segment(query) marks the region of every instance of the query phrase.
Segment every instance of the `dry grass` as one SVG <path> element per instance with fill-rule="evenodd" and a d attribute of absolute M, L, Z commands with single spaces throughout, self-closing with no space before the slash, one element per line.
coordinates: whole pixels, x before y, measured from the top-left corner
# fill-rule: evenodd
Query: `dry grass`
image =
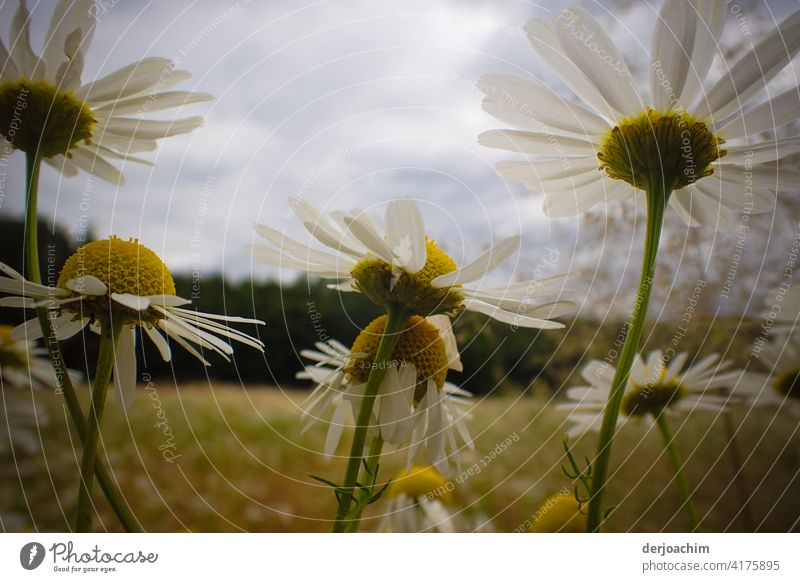
<path fill-rule="evenodd" d="M 296 407 L 306 393 L 283 392 L 273 389 L 244 390 L 229 386 L 190 385 L 177 392 L 168 382 L 156 382 L 153 391 L 139 390 L 135 404 L 126 416 L 112 401 L 103 425 L 105 456 L 135 515 L 147 531 L 327 531 L 333 510 L 333 496 L 329 489 L 307 476 L 312 473 L 337 481 L 343 473 L 344 459 L 326 462 L 320 453 L 323 436 L 319 428 L 301 436 Z M 492 530 L 512 531 L 525 521 L 548 494 L 570 485 L 561 471 L 564 415 L 539 399 L 503 397 L 477 402 L 471 422 L 477 453 L 463 462 L 463 470 L 478 462 L 479 472 L 456 486 L 458 500 L 472 524 L 490 520 Z M 746 488 L 753 528 L 759 531 L 787 531 L 800 529 L 799 444 L 796 419 L 767 410 L 741 410 L 732 415 L 744 468 L 742 485 Z M 26 459 L 4 459 L 0 513 L 30 515 L 35 530 L 66 530 L 76 494 L 77 449 L 58 396 L 38 395 L 54 417 L 43 435 L 43 453 Z M 658 434 L 628 423 L 617 442 L 613 464 L 615 471 L 608 499 L 618 504 L 607 525 L 610 531 L 684 531 L 687 527 L 666 457 L 662 457 Z M 672 421 L 688 464 L 689 481 L 696 486 L 696 501 L 707 531 L 741 531 L 749 529 L 733 475 L 729 443 L 721 420 L 703 412 Z M 109 508 L 98 493 L 98 529 L 119 530 Z M 479 459 L 510 435 L 519 439 L 483 468 Z M 403 460 L 397 454 L 385 461 L 381 476 L 390 476 Z M 574 446 L 577 453 L 592 453 L 595 438 L 587 437 Z M 381 502 L 372 507 L 363 529 L 372 528 Z M 157 427 L 159 405 L 173 438 Z M 172 463 L 165 460 L 164 450 L 178 455 Z"/>

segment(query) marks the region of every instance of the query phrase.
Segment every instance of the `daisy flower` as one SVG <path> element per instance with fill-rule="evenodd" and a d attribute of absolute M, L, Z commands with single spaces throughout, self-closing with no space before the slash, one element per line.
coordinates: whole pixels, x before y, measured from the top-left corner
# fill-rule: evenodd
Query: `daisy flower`
<path fill-rule="evenodd" d="M 587 518 L 580 505 L 571 492 L 563 490 L 548 498 L 537 510 L 531 518 L 529 532 L 534 533 L 585 533 Z"/>
<path fill-rule="evenodd" d="M 428 461 L 442 472 L 448 472 L 448 458 L 458 450 L 457 438 L 461 439 L 468 448 L 472 448 L 472 441 L 464 422 L 466 403 L 463 398 L 471 395 L 447 382 L 446 377 L 449 369 L 461 371 L 462 366 L 448 316 L 437 315 L 426 318 L 412 315 L 386 365 L 387 369 L 373 408 L 370 433 L 393 445 L 408 445 L 408 465 L 414 461 L 424 444 Z M 368 379 L 386 323 L 386 316 L 381 316 L 369 324 L 358 336 L 350 349 L 335 341 L 315 344 L 319 351 L 305 350 L 300 355 L 316 363 L 308 366 L 296 377 L 311 380 L 318 385 L 302 406 L 303 413 L 308 419 L 304 432 L 321 420 L 329 424 L 323 453 L 328 457 L 334 454 L 345 428 L 354 426 Z"/>
<path fill-rule="evenodd" d="M 39 434 L 39 427 L 46 425 L 49 419 L 44 408 L 27 397 L 22 397 L 25 393 L 2 390 L 0 401 L 0 456 L 13 453 L 13 448 L 18 448 L 28 454 L 37 453 L 41 447 L 41 440 Z M 21 466 L 17 464 L 16 471 L 20 470 Z"/>
<path fill-rule="evenodd" d="M 57 379 L 45 349 L 36 347 L 34 343 L 14 338 L 12 334 L 14 328 L 9 325 L 0 325 L 0 373 L 4 386 L 7 385 L 25 388 L 49 388 L 55 390 L 59 390 Z M 74 383 L 81 381 L 83 377 L 78 373 L 70 370 L 69 373 Z M 18 303 L 15 299 L 9 303 L 8 298 L 0 299 L 0 306 Z"/>
<path fill-rule="evenodd" d="M 482 108 L 514 128 L 484 132 L 478 139 L 485 146 L 537 156 L 533 160 L 501 162 L 497 171 L 507 179 L 525 184 L 528 189 L 545 193 L 545 213 L 554 217 L 580 214 L 600 202 L 628 198 L 643 190 L 668 197 L 672 207 L 691 225 L 704 224 L 720 229 L 733 223 L 737 214 L 771 211 L 777 191 L 795 191 L 800 185 L 800 173 L 776 166 L 774 162 L 800 150 L 800 138 L 766 139 L 761 135 L 800 118 L 800 102 L 796 87 L 761 101 L 757 98 L 800 50 L 800 11 L 791 15 L 713 83 L 706 82 L 723 30 L 726 11 L 724 2 L 709 0 L 667 0 L 663 5 L 652 38 L 649 92 L 641 90 L 607 32 L 584 9 L 564 9 L 553 21 L 531 20 L 525 29 L 536 53 L 580 100 L 580 104 L 565 100 L 538 81 L 500 74 L 484 76 L 478 85 L 487 96 Z"/>
<path fill-rule="evenodd" d="M 191 75 L 177 69 L 168 58 L 148 58 L 138 61 L 104 77 L 85 83 L 81 81 L 85 58 L 94 33 L 95 20 L 90 12 L 94 5 L 90 0 L 61 0 L 55 7 L 40 56 L 34 52 L 30 43 L 30 16 L 25 3 L 21 0 L 11 23 L 8 48 L 0 39 L 0 133 L 10 145 L 30 155 L 34 154 L 67 176 L 75 176 L 80 169 L 115 184 L 123 183 L 123 174 L 110 161 L 143 161 L 130 154 L 155 150 L 157 140 L 191 131 L 202 125 L 202 117 L 167 120 L 145 119 L 142 115 L 211 99 L 209 94 L 168 90 Z"/>
<path fill-rule="evenodd" d="M 741 370 L 729 370 L 731 361 L 719 361 L 718 354 L 712 354 L 683 370 L 688 358 L 688 353 L 677 354 L 667 365 L 661 351 L 655 350 L 644 360 L 637 354 L 632 367 L 622 402 L 622 416 L 618 420 L 618 427 L 628 418 L 646 417 L 652 423 L 662 412 L 704 410 L 719 412 L 732 400 L 724 391 L 730 392 L 749 385 L 752 377 Z M 567 434 L 572 438 L 580 436 L 586 432 L 599 430 L 615 369 L 604 361 L 592 360 L 582 369 L 582 376 L 590 385 L 568 388 L 566 395 L 569 402 L 560 404 L 557 408 L 570 411 L 568 419 L 572 424 Z"/>
<path fill-rule="evenodd" d="M 751 405 L 765 405 L 784 406 L 795 415 L 800 416 L 800 340 L 795 334 L 781 340 L 767 343 L 759 355 L 762 365 L 769 369 L 769 374 L 753 374 L 753 379 L 744 386 L 740 393 L 746 397 Z"/>
<path fill-rule="evenodd" d="M 210 365 L 201 353 L 203 349 L 215 352 L 228 360 L 234 349 L 220 336 L 263 351 L 263 342 L 229 327 L 225 323 L 263 324 L 257 320 L 203 313 L 184 308 L 190 301 L 177 296 L 173 279 L 167 267 L 154 252 L 134 240 L 125 241 L 113 236 L 105 240 L 91 242 L 79 248 L 64 264 L 55 287 L 47 287 L 26 280 L 17 272 L 1 262 L 0 292 L 12 295 L 2 300 L 4 305 L 31 309 L 40 305 L 49 309 L 51 322 L 59 340 L 65 340 L 89 326 L 96 331 L 99 324 L 112 320 L 123 326 L 115 351 L 114 373 L 123 405 L 127 407 L 132 402 L 136 381 L 136 334 L 146 335 L 157 348 L 165 362 L 171 359 L 171 341 L 181 346 L 205 364 Z M 43 335 L 38 320 L 32 319 L 14 329 L 12 337 L 33 341 Z"/>
<path fill-rule="evenodd" d="M 563 328 L 562 324 L 550 320 L 574 308 L 573 302 L 559 300 L 567 274 L 540 280 L 520 282 L 500 287 L 475 289 L 463 286 L 479 280 L 508 258 L 520 247 L 520 236 L 515 236 L 501 241 L 472 262 L 460 268 L 434 241 L 426 236 L 422 216 L 415 202 L 409 199 L 394 200 L 387 208 L 385 235 L 366 213 L 359 211 L 324 216 L 311 205 L 300 199 L 290 199 L 290 203 L 305 227 L 313 237 L 337 253 L 314 249 L 264 225 L 256 225 L 256 232 L 268 241 L 269 245 L 249 245 L 250 257 L 272 266 L 298 269 L 320 277 L 341 280 L 336 288 L 346 291 L 358 291 L 387 310 L 397 306 L 424 317 L 436 314 L 453 314 L 465 309 L 483 314 L 514 326 L 547 329 Z"/>
<path fill-rule="evenodd" d="M 389 500 L 388 506 L 379 526 L 379 531 L 398 533 L 415 533 L 419 532 L 440 533 L 454 533 L 453 516 L 448 508 L 453 505 L 452 485 L 434 467 L 414 465 L 396 475 L 389 484 L 384 495 Z"/>

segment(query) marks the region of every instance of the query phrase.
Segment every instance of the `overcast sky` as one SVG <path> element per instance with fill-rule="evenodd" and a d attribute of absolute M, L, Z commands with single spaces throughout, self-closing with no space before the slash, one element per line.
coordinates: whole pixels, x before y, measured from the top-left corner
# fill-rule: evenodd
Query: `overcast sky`
<path fill-rule="evenodd" d="M 222 270 L 235 277 L 275 274 L 263 265 L 252 265 L 242 248 L 252 240 L 252 222 L 260 221 L 305 239 L 295 219 L 288 214 L 287 195 L 300 196 L 327 210 L 373 207 L 380 217 L 386 201 L 402 195 L 420 199 L 430 232 L 457 258 L 470 258 L 499 237 L 523 233 L 525 270 L 546 254 L 545 246 L 557 244 L 562 252 L 558 271 L 568 268 L 572 253 L 564 236 L 565 221 L 559 221 L 557 241 L 550 222 L 541 212 L 541 199 L 496 176 L 493 164 L 509 155 L 476 146 L 478 133 L 501 125 L 482 112 L 475 82 L 485 72 L 509 72 L 537 77 L 563 89 L 533 54 L 521 28 L 529 18 L 558 12 L 567 2 L 505 2 L 247 1 L 104 1 L 84 73 L 84 82 L 149 55 L 172 58 L 194 76 L 178 88 L 212 92 L 217 100 L 188 107 L 183 114 L 205 116 L 205 127 L 189 135 L 165 140 L 152 159 L 154 167 L 131 165 L 125 168 L 127 183 L 119 188 L 96 180 L 87 186 L 86 175 L 63 180 L 49 167 L 43 173 L 41 210 L 75 235 L 82 219 L 89 218 L 95 236 L 137 237 L 160 254 L 173 271 L 187 271 L 197 264 L 204 273 Z M 633 69 L 645 62 L 658 3 L 645 2 L 583 3 L 612 31 Z M 755 30 L 781 19 L 798 5 L 796 0 L 740 3 L 744 15 L 752 18 Z M 22 214 L 22 158 L 14 155 L 3 213 Z M 31 2 L 34 49 L 39 49 L 55 1 Z M 0 29 L 5 37 L 16 3 L 8 0 L 0 5 Z M 91 202 L 81 206 L 82 194 L 89 191 Z M 727 30 L 735 28 L 732 9 Z"/>

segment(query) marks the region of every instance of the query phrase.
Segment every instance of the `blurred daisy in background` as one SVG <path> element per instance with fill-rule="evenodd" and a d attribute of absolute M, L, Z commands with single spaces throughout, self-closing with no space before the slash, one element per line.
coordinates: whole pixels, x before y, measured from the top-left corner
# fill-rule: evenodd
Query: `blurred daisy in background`
<path fill-rule="evenodd" d="M 15 148 L 40 158 L 67 176 L 75 176 L 79 169 L 118 185 L 125 181 L 121 172 L 111 161 L 148 163 L 130 154 L 155 150 L 159 139 L 192 131 L 202 125 L 202 117 L 160 120 L 142 118 L 146 114 L 212 99 L 209 94 L 168 90 L 192 75 L 176 69 L 174 62 L 164 58 L 145 58 L 99 79 L 82 82 L 85 57 L 92 39 L 96 20 L 92 14 L 95 4 L 89 0 L 61 0 L 54 9 L 41 55 L 35 54 L 30 43 L 30 17 L 25 2 L 21 0 L 11 23 L 7 47 L 0 39 L 0 134 Z"/>
<path fill-rule="evenodd" d="M 800 338 L 797 334 L 789 336 L 777 338 L 767 343 L 759 354 L 759 359 L 764 367 L 769 370 L 769 374 L 753 374 L 754 379 L 746 384 L 742 393 L 751 405 L 783 406 L 794 415 L 800 416 Z"/>
<path fill-rule="evenodd" d="M 790 16 L 712 84 L 707 80 L 725 24 L 725 2 L 708 0 L 667 0 L 662 6 L 652 38 L 649 94 L 641 90 L 607 32 L 589 13 L 579 8 L 563 9 L 554 20 L 531 20 L 525 29 L 535 51 L 576 95 L 581 104 L 567 101 L 538 81 L 503 74 L 487 75 L 478 84 L 485 95 L 484 110 L 515 128 L 483 132 L 478 141 L 485 146 L 536 156 L 532 160 L 500 162 L 497 169 L 507 179 L 523 183 L 530 190 L 545 193 L 544 211 L 553 218 L 579 214 L 601 202 L 629 198 L 645 190 L 669 194 L 672 207 L 690 224 L 722 228 L 733 224 L 737 213 L 767 212 L 773 208 L 777 191 L 794 192 L 800 185 L 800 173 L 774 163 L 800 150 L 800 136 L 778 139 L 761 137 L 800 118 L 800 99 L 796 87 L 758 102 L 757 97 L 790 62 L 800 48 L 800 11 Z"/>
<path fill-rule="evenodd" d="M 248 246 L 251 258 L 275 267 L 298 269 L 320 277 L 341 280 L 337 290 L 358 291 L 387 310 L 399 306 L 416 315 L 455 314 L 462 310 L 474 311 L 519 327 L 550 329 L 563 328 L 563 324 L 550 320 L 574 309 L 574 303 L 560 299 L 571 293 L 562 287 L 569 275 L 559 275 L 536 281 L 523 281 L 500 287 L 474 289 L 462 286 L 480 280 L 516 252 L 520 244 L 520 236 L 510 237 L 496 244 L 471 263 L 460 268 L 426 233 L 420 211 L 415 202 L 409 199 L 394 200 L 387 208 L 385 235 L 367 213 L 358 210 L 348 213 L 334 212 L 328 218 L 302 199 L 290 199 L 290 203 L 303 225 L 313 237 L 337 253 L 314 249 L 264 225 L 256 225 L 255 231 L 268 241 L 269 245 L 255 244 Z"/>
<path fill-rule="evenodd" d="M 720 361 L 719 355 L 713 353 L 683 370 L 688 358 L 688 353 L 677 354 L 667 365 L 661 351 L 652 351 L 645 361 L 639 354 L 635 357 L 623 399 L 619 425 L 631 418 L 643 418 L 652 424 L 661 413 L 701 410 L 720 412 L 733 401 L 731 394 L 744 395 L 758 382 L 757 376 L 740 370 L 730 370 L 731 361 Z M 602 361 L 592 359 L 580 373 L 590 385 L 569 388 L 566 393 L 568 402 L 560 403 L 557 408 L 568 411 L 571 426 L 567 433 L 573 439 L 589 431 L 599 431 L 605 406 L 615 371 L 614 367 Z"/>
<path fill-rule="evenodd" d="M 562 490 L 548 498 L 537 510 L 531 518 L 529 530 L 530 533 L 585 533 L 587 525 L 587 516 L 572 493 L 567 490 Z"/>
<path fill-rule="evenodd" d="M 408 446 L 408 464 L 412 464 L 424 446 L 428 462 L 444 473 L 449 469 L 449 458 L 460 449 L 458 438 L 466 448 L 472 448 L 472 441 L 464 422 L 469 394 L 446 381 L 448 370 L 462 371 L 462 365 L 448 316 L 438 315 L 425 318 L 415 316 L 411 317 L 387 363 L 386 373 L 378 392 L 372 416 L 371 436 L 380 435 L 385 442 L 399 446 Z M 314 362 L 296 377 L 313 381 L 317 386 L 302 406 L 304 416 L 308 417 L 303 433 L 320 421 L 329 424 L 323 452 L 328 458 L 334 454 L 345 428 L 353 427 L 386 322 L 386 316 L 381 316 L 369 324 L 358 336 L 350 350 L 337 341 L 315 344 L 319 351 L 305 350 L 300 355 Z"/>
<path fill-rule="evenodd" d="M 175 342 L 205 364 L 210 365 L 201 351 L 209 349 L 229 361 L 233 350 L 227 340 L 235 341 L 262 351 L 264 344 L 259 340 L 226 325 L 230 323 L 261 324 L 260 320 L 196 312 L 182 307 L 191 302 L 177 296 L 174 282 L 168 268 L 154 252 L 134 240 L 125 241 L 113 236 L 107 239 L 89 243 L 79 248 L 64 264 L 55 287 L 48 287 L 27 281 L 16 271 L 1 263 L 0 292 L 13 295 L 4 300 L 5 304 L 29 309 L 41 304 L 51 312 L 51 321 L 59 340 L 68 339 L 90 325 L 94 332 L 105 323 L 115 322 L 123 327 L 116 346 L 114 372 L 121 401 L 126 408 L 131 404 L 136 384 L 136 332 L 146 334 L 157 348 L 165 361 L 171 360 L 171 342 Z M 42 336 L 38 319 L 32 319 L 14 329 L 12 337 L 32 342 Z"/>
<path fill-rule="evenodd" d="M 379 531 L 399 533 L 415 533 L 419 532 L 438 533 L 451 533 L 455 531 L 454 517 L 449 509 L 454 505 L 453 484 L 449 482 L 434 467 L 415 465 L 408 469 L 400 472 L 392 480 L 383 495 L 389 501 L 384 509 L 384 514 L 379 525 Z"/>
<path fill-rule="evenodd" d="M 36 388 L 47 388 L 55 390 L 59 389 L 56 376 L 47 355 L 47 351 L 43 348 L 36 347 L 34 343 L 12 337 L 13 326 L 7 325 L 0 325 L 0 375 L 3 381 L 3 387 Z M 20 302 L 18 298 L 1 298 L 0 307 L 10 305 L 20 307 Z M 78 383 L 83 379 L 80 374 L 70 370 L 69 372 L 74 384 Z"/>

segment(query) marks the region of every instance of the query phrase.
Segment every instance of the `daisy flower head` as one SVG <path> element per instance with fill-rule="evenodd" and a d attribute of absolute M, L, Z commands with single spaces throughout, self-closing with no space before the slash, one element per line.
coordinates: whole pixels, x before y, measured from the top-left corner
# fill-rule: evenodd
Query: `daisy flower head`
<path fill-rule="evenodd" d="M 795 415 L 800 416 L 800 338 L 797 334 L 771 341 L 766 344 L 759 354 L 759 358 L 763 366 L 769 370 L 769 374 L 753 374 L 752 380 L 746 384 L 740 392 L 746 397 L 751 405 L 784 406 Z"/>
<path fill-rule="evenodd" d="M 565 489 L 549 497 L 537 510 L 531 518 L 530 533 L 585 533 L 587 525 L 587 517 L 581 506 L 570 491 Z"/>
<path fill-rule="evenodd" d="M 225 323 L 263 324 L 257 320 L 203 313 L 184 308 L 190 301 L 177 296 L 174 282 L 168 268 L 155 253 L 135 240 L 125 240 L 112 236 L 107 239 L 88 243 L 79 248 L 64 264 L 55 287 L 47 287 L 26 280 L 16 271 L 0 262 L 0 292 L 12 295 L 2 300 L 4 304 L 26 308 L 46 306 L 58 340 L 65 340 L 89 326 L 94 331 L 112 324 L 122 327 L 115 353 L 114 373 L 123 405 L 130 406 L 136 383 L 136 333 L 145 335 L 155 344 L 165 362 L 171 359 L 171 341 L 184 348 L 206 365 L 210 365 L 201 352 L 207 350 L 217 353 L 227 360 L 233 352 L 231 345 L 222 338 L 236 341 L 263 351 L 263 342 L 229 327 Z M 14 329 L 11 336 L 31 341 L 41 337 L 42 332 L 37 319 L 32 319 Z"/>
<path fill-rule="evenodd" d="M 396 308 L 423 317 L 439 314 L 453 315 L 463 310 L 474 311 L 515 326 L 545 329 L 563 328 L 563 324 L 550 320 L 572 310 L 574 303 L 560 299 L 566 293 L 562 285 L 569 275 L 559 275 L 540 280 L 520 282 L 505 286 L 479 289 L 465 286 L 482 278 L 511 256 L 520 246 L 520 236 L 510 237 L 496 244 L 471 263 L 461 267 L 426 234 L 421 213 L 416 203 L 409 199 L 394 200 L 387 206 L 385 235 L 366 212 L 334 213 L 326 217 L 304 200 L 290 199 L 291 204 L 305 227 L 315 239 L 337 252 L 321 251 L 291 239 L 275 229 L 256 224 L 256 232 L 268 241 L 269 245 L 255 244 L 247 247 L 251 257 L 272 266 L 299 269 L 319 277 L 341 280 L 335 288 L 345 291 L 357 291 L 388 311 Z"/>
<path fill-rule="evenodd" d="M 386 373 L 379 389 L 372 414 L 370 433 L 374 436 L 380 435 L 388 444 L 408 447 L 408 464 L 413 463 L 424 446 L 428 462 L 444 473 L 449 469 L 449 458 L 459 450 L 458 439 L 468 448 L 472 448 L 472 441 L 464 421 L 469 393 L 445 381 L 448 370 L 463 370 L 448 316 L 437 315 L 426 318 L 411 316 L 386 366 Z M 345 427 L 353 427 L 386 323 L 387 316 L 380 316 L 368 325 L 357 337 L 350 350 L 337 341 L 315 344 L 319 351 L 305 350 L 300 355 L 316 363 L 307 366 L 297 377 L 312 380 L 317 386 L 301 408 L 308 419 L 303 432 L 321 420 L 329 424 L 323 453 L 328 457 L 333 456 Z"/>
<path fill-rule="evenodd" d="M 20 1 L 11 23 L 8 48 L 0 39 L 0 134 L 11 147 L 38 157 L 68 176 L 76 175 L 79 169 L 116 184 L 123 183 L 123 174 L 110 161 L 142 161 L 130 154 L 155 150 L 157 140 L 191 131 L 202 125 L 202 117 L 167 120 L 145 119 L 142 115 L 211 99 L 209 94 L 169 90 L 191 75 L 177 69 L 168 58 L 145 58 L 99 79 L 82 82 L 85 57 L 94 34 L 95 20 L 92 13 L 95 4 L 88 0 L 60 0 L 54 9 L 41 54 L 37 56 L 30 44 L 30 16 L 24 0 Z"/>
<path fill-rule="evenodd" d="M 29 455 L 37 452 L 41 449 L 40 427 L 45 426 L 49 421 L 45 408 L 28 397 L 22 392 L 14 391 L 2 391 L 0 401 L 0 457 L 10 454 L 16 455 L 18 449 Z M 23 464 L 17 464 L 15 470 L 20 471 Z"/>
<path fill-rule="evenodd" d="M 800 48 L 800 11 L 788 17 L 712 84 L 707 80 L 723 31 L 727 9 L 721 0 L 665 0 L 652 36 L 649 91 L 640 90 L 624 59 L 603 27 L 587 12 L 579 8 L 564 9 L 553 20 L 531 20 L 525 30 L 536 53 L 578 98 L 580 103 L 564 99 L 538 81 L 503 74 L 487 75 L 480 80 L 484 110 L 514 128 L 484 132 L 478 139 L 484 146 L 537 156 L 529 161 L 502 161 L 497 169 L 504 178 L 523 183 L 530 190 L 545 193 L 545 213 L 554 217 L 578 215 L 600 202 L 629 198 L 646 191 L 648 196 L 665 197 L 689 225 L 707 225 L 720 229 L 732 224 L 737 213 L 767 212 L 773 208 L 778 191 L 794 191 L 800 184 L 800 174 L 773 163 L 800 150 L 800 138 L 768 139 L 761 135 L 800 118 L 800 102 L 796 87 L 757 103 L 757 96 L 788 65 Z"/>
<path fill-rule="evenodd" d="M 49 388 L 58 391 L 57 379 L 49 360 L 45 349 L 37 347 L 34 343 L 15 338 L 12 334 L 15 327 L 8 325 L 0 325 L 0 378 L 5 385 L 23 388 Z M 70 370 L 69 373 L 75 384 L 82 379 L 80 374 Z M 7 303 L 5 299 L 0 299 L 0 307 Z"/>
<path fill-rule="evenodd" d="M 678 353 L 668 363 L 661 351 L 656 350 L 650 353 L 646 360 L 636 354 L 623 398 L 619 424 L 630 418 L 645 418 L 652 423 L 660 414 L 675 411 L 707 410 L 717 412 L 724 409 L 731 401 L 731 393 L 749 384 L 752 377 L 741 370 L 730 370 L 731 361 L 721 361 L 718 354 L 710 355 L 684 369 L 689 357 L 688 353 Z M 566 394 L 568 401 L 557 407 L 570 412 L 568 419 L 572 425 L 567 434 L 574 439 L 586 432 L 599 430 L 615 370 L 605 361 L 593 360 L 584 367 L 582 375 L 589 385 L 570 388 Z"/>
<path fill-rule="evenodd" d="M 454 518 L 449 509 L 453 504 L 453 484 L 432 466 L 415 465 L 394 476 L 388 486 L 384 495 L 389 500 L 388 506 L 379 526 L 379 531 L 398 533 L 415 533 L 419 532 L 442 533 L 454 533 Z"/>

